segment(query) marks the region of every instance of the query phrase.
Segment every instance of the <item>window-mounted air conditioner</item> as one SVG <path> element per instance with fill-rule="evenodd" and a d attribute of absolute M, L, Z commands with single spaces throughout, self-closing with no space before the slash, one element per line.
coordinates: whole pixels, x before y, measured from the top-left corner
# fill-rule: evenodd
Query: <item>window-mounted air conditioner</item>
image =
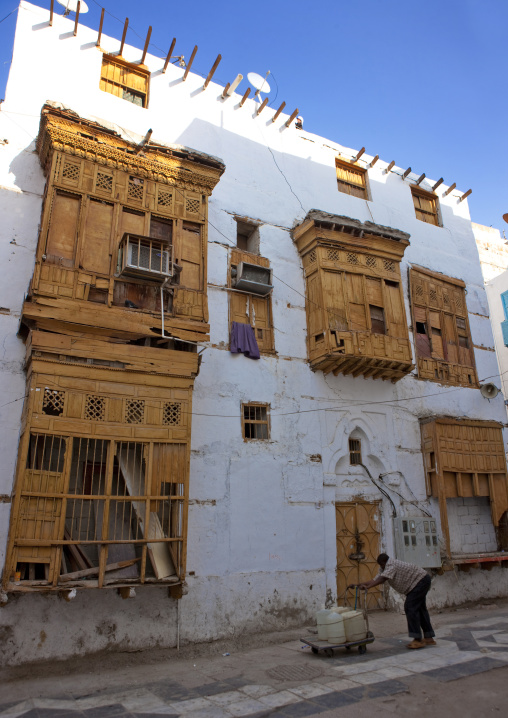
<path fill-rule="evenodd" d="M 158 279 L 163 281 L 173 275 L 172 246 L 165 242 L 148 237 L 130 234 L 124 234 L 119 247 L 118 264 L 118 275 L 123 276 L 131 276 L 152 279 Z"/>
<path fill-rule="evenodd" d="M 442 566 L 436 522 L 432 517 L 397 517 L 393 519 L 394 525 L 396 552 L 397 559 L 417 565 L 423 568 L 433 568 Z"/>
<path fill-rule="evenodd" d="M 272 269 L 244 262 L 240 262 L 237 267 L 236 279 L 234 281 L 234 288 L 240 290 L 261 295 L 267 295 L 273 289 L 272 280 Z"/>

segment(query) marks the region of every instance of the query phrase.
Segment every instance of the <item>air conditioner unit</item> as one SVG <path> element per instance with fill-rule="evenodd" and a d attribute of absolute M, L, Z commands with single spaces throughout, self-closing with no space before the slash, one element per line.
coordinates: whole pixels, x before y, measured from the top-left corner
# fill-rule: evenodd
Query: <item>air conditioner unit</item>
<path fill-rule="evenodd" d="M 251 293 L 262 295 L 267 295 L 273 289 L 272 280 L 272 269 L 244 262 L 240 262 L 237 267 L 237 274 L 234 283 L 234 288 Z"/>
<path fill-rule="evenodd" d="M 165 242 L 148 237 L 130 234 L 124 234 L 119 247 L 118 264 L 118 274 L 122 276 L 128 276 L 141 277 L 149 279 L 157 279 L 163 281 L 173 275 L 172 246 Z"/>
<path fill-rule="evenodd" d="M 393 519 L 394 523 L 395 542 L 397 559 L 417 565 L 423 568 L 436 568 L 441 566 L 441 557 L 436 524 L 435 520 L 430 517 L 412 517 L 402 518 L 398 517 Z"/>

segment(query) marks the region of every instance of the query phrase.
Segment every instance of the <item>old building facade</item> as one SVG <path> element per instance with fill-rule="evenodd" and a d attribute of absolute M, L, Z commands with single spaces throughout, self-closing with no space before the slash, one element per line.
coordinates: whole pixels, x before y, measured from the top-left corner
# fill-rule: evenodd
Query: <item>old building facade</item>
<path fill-rule="evenodd" d="M 436 606 L 508 593 L 505 560 L 508 489 L 502 426 L 506 419 L 502 398 L 486 401 L 479 388 L 498 374 L 483 282 L 467 207 L 461 193 L 415 177 L 391 164 L 297 129 L 289 117 L 176 66 L 80 25 L 73 35 L 74 22 L 23 2 L 20 7 L 8 92 L 0 112 L 0 205 L 2 209 L 2 358 L 0 552 L 3 567 L 1 616 L 7 636 L 5 660 L 12 663 L 120 648 L 143 648 L 204 640 L 300 625 L 325 601 L 340 598 L 349 582 L 373 576 L 379 550 L 417 562 L 436 572 L 430 597 Z M 372 591 L 371 607 L 382 606 L 387 597 Z M 41 61 L 26 68 L 27 46 Z"/>

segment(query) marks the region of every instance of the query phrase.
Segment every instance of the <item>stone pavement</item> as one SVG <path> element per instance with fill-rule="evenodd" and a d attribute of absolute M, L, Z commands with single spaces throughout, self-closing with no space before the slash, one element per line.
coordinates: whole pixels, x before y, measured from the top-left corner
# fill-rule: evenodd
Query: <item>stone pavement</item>
<path fill-rule="evenodd" d="M 409 641 L 405 635 L 390 636 L 389 631 L 383 630 L 383 619 L 390 615 L 379 612 L 371 617 L 371 627 L 377 639 L 362 656 L 355 650 L 336 649 L 333 658 L 312 654 L 310 649 L 297 640 L 226 655 L 202 656 L 192 659 L 164 661 L 148 665 L 139 653 L 128 668 L 92 671 L 94 661 L 87 663 L 87 672 L 66 673 L 61 664 L 53 664 L 34 679 L 29 666 L 24 677 L 20 674 L 2 681 L 0 700 L 0 718 L 75 718 L 154 718 L 158 717 L 213 718 L 277 716 L 293 718 L 323 714 L 348 706 L 357 709 L 360 702 L 409 692 L 415 676 L 423 676 L 436 684 L 433 692 L 446 687 L 441 684 L 508 666 L 508 609 L 451 613 L 436 621 L 438 646 L 408 652 L 404 645 Z M 399 631 L 404 624 L 404 617 L 391 614 L 391 623 L 395 620 Z M 305 628 L 301 635 L 313 639 Z"/>

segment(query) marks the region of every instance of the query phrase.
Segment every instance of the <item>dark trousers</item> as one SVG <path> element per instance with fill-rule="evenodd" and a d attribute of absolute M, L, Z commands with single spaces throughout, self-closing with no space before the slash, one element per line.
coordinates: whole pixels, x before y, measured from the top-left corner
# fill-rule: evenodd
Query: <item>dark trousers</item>
<path fill-rule="evenodd" d="M 407 595 L 404 605 L 404 610 L 407 618 L 408 628 L 408 633 L 411 638 L 422 640 L 422 631 L 425 638 L 429 638 L 435 636 L 435 634 L 430 621 L 430 617 L 426 605 L 426 597 L 431 585 L 431 580 L 430 575 L 426 575 Z"/>

